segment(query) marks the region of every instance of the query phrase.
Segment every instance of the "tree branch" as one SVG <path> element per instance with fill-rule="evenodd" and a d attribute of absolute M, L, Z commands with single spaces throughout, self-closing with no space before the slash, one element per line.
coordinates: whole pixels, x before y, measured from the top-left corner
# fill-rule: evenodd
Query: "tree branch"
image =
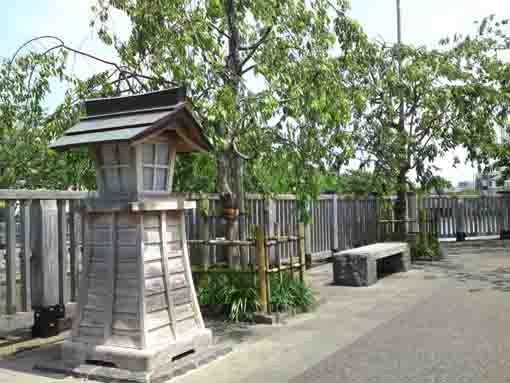
<path fill-rule="evenodd" d="M 243 70 L 242 71 L 240 74 L 241 76 L 247 73 L 253 69 L 258 65 L 254 64 Z"/>
<path fill-rule="evenodd" d="M 263 43 L 268 36 L 272 29 L 272 27 L 267 27 L 266 29 L 259 40 L 253 44 L 249 46 L 246 47 L 244 46 L 239 47 L 239 50 L 243 51 L 247 50 L 251 50 L 256 49 Z"/>
<path fill-rule="evenodd" d="M 241 50 L 250 50 L 250 51 L 245 57 L 241 63 L 240 67 L 243 68 L 246 63 L 251 59 L 257 50 L 267 39 L 269 35 L 272 30 L 272 27 L 268 27 L 260 39 L 250 47 L 243 49 L 243 47 L 238 48 Z"/>
<path fill-rule="evenodd" d="M 69 46 L 59 37 L 51 35 L 44 35 L 42 36 L 34 37 L 21 45 L 15 52 L 10 60 L 9 65 L 13 63 L 20 51 L 25 47 L 36 41 L 46 39 L 52 39 L 58 41 L 58 44 L 45 50 L 41 55 L 43 56 L 48 54 L 57 49 L 64 49 L 74 53 L 94 60 L 113 67 L 119 72 L 119 79 L 123 78 L 126 82 L 130 90 L 134 91 L 128 79 L 129 78 L 134 78 L 144 90 L 148 89 L 140 80 L 139 78 L 161 82 L 174 86 L 178 85 L 177 83 L 165 79 L 148 76 L 133 72 L 122 66 L 112 61 L 106 60 L 94 55 Z M 28 79 L 28 90 L 31 86 L 31 82 L 35 69 L 35 65 L 32 69 Z"/>
<path fill-rule="evenodd" d="M 231 36 L 229 35 L 224 31 L 223 31 L 219 28 L 213 23 L 212 22 L 208 22 L 209 27 L 210 26 L 219 33 L 228 39 L 231 39 Z"/>

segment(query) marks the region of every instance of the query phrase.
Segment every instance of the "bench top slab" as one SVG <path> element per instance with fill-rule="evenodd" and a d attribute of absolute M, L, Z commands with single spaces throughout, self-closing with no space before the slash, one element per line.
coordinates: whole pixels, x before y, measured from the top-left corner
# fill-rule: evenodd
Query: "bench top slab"
<path fill-rule="evenodd" d="M 347 250 L 345 250 L 335 254 L 335 256 L 342 256 L 346 255 L 355 256 L 362 256 L 369 257 L 377 259 L 386 257 L 398 254 L 409 250 L 408 244 L 404 242 L 386 242 L 382 243 L 377 243 L 369 245 Z"/>

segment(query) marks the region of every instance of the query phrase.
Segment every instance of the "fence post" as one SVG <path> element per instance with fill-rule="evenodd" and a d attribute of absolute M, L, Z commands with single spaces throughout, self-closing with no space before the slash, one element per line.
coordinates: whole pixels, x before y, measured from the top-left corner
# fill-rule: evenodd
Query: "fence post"
<path fill-rule="evenodd" d="M 333 254 L 339 250 L 339 238 L 338 215 L 338 197 L 336 194 L 332 194 L 332 210 L 330 215 L 331 241 L 331 249 Z"/>
<path fill-rule="evenodd" d="M 58 212 L 57 205 L 55 200 L 34 200 L 31 205 L 31 231 L 32 261 L 31 265 L 32 287 L 32 301 L 33 307 L 45 307 L 58 304 L 59 300 L 59 282 L 58 231 L 54 229 L 57 227 L 58 219 Z"/>
<path fill-rule="evenodd" d="M 378 235 L 377 212 L 377 198 L 374 194 L 370 193 L 368 197 L 369 209 L 372 212 L 369 214 L 369 218 L 370 234 L 369 244 L 378 242 Z"/>
<path fill-rule="evenodd" d="M 67 296 L 67 287 L 66 289 L 67 281 L 67 227 L 68 223 L 66 210 L 67 202 L 66 200 L 57 200 L 58 217 L 57 221 L 58 241 L 58 260 L 59 302 L 61 305 L 65 305 Z"/>
<path fill-rule="evenodd" d="M 309 200 L 305 206 L 306 211 L 303 218 L 305 218 L 304 231 L 304 250 L 305 260 L 309 259 L 308 260 L 311 265 L 312 259 L 312 230 L 311 226 L 312 212 L 311 202 Z"/>
<path fill-rule="evenodd" d="M 209 200 L 207 195 L 201 195 L 199 203 L 199 210 L 200 226 L 199 239 L 205 240 L 205 241 L 209 240 L 210 235 L 209 234 Z M 201 260 L 201 264 L 204 270 L 207 271 L 210 265 L 209 249 L 209 245 L 201 245 L 200 248 Z"/>
<path fill-rule="evenodd" d="M 78 295 L 79 267 L 78 246 L 79 248 L 78 241 L 79 235 L 77 222 L 79 214 L 80 205 L 80 201 L 76 200 L 69 200 L 69 215 L 70 219 L 69 224 L 69 234 L 70 242 L 69 249 L 70 271 L 70 300 L 76 303 Z"/>
<path fill-rule="evenodd" d="M 464 200 L 461 198 L 457 198 L 456 201 L 456 240 L 459 241 L 464 241 L 466 237 L 465 226 L 465 213 Z"/>
<path fill-rule="evenodd" d="M 298 230 L 298 236 L 299 244 L 298 248 L 299 256 L 299 265 L 300 263 L 299 273 L 301 282 L 304 282 L 305 278 L 306 261 L 305 252 L 305 226 L 303 223 L 299 223 Z"/>
<path fill-rule="evenodd" d="M 258 274 L 259 296 L 261 309 L 263 313 L 268 313 L 268 301 L 267 290 L 266 267 L 265 236 L 265 229 L 263 225 L 258 225 L 256 233 L 256 246 L 257 268 Z"/>
<path fill-rule="evenodd" d="M 271 197 L 266 197 L 264 200 L 264 220 L 266 232 L 266 239 L 271 240 L 275 237 L 275 231 L 276 215 L 275 209 L 276 207 L 274 201 Z M 271 264 L 273 260 L 275 252 L 271 247 L 268 251 L 267 256 Z"/>
<path fill-rule="evenodd" d="M 9 200 L 7 203 L 8 213 L 6 229 L 7 229 L 6 238 L 7 241 L 6 250 L 6 314 L 15 314 L 17 307 L 16 303 L 17 289 L 16 278 L 17 280 L 16 269 L 16 216 L 15 218 L 16 210 L 16 200 Z"/>
<path fill-rule="evenodd" d="M 418 222 L 418 216 L 417 197 L 415 192 L 408 192 L 408 216 L 409 224 L 407 232 L 410 233 L 416 233 L 419 231 Z"/>
<path fill-rule="evenodd" d="M 21 271 L 23 291 L 22 294 L 22 303 L 23 311 L 32 311 L 31 272 L 30 268 L 31 266 L 31 261 L 32 255 L 30 243 L 30 210 L 31 200 L 23 200 L 21 203 L 21 235 L 22 233 L 21 242 L 22 251 L 21 264 Z"/>

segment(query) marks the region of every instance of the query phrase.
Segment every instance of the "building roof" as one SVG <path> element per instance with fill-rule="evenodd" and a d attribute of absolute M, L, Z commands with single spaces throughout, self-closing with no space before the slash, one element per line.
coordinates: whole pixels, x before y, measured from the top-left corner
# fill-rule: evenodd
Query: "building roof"
<path fill-rule="evenodd" d="M 105 142 L 128 141 L 135 144 L 154 137 L 169 136 L 176 145 L 178 152 L 205 151 L 210 150 L 210 145 L 203 133 L 202 127 L 194 116 L 191 106 L 185 95 L 185 90 L 180 87 L 166 90 L 125 97 L 104 98 L 85 101 L 86 117 L 81 118 L 77 124 L 64 132 L 64 136 L 52 143 L 50 147 L 60 150 L 66 150 L 74 147 Z"/>

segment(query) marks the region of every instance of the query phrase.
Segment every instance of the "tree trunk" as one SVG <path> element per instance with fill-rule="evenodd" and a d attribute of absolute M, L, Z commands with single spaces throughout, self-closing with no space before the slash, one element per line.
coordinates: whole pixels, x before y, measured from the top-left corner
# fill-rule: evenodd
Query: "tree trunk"
<path fill-rule="evenodd" d="M 227 209 L 232 209 L 231 211 L 240 211 L 239 200 L 240 202 L 239 191 L 236 185 L 239 185 L 240 171 L 233 146 L 236 132 L 235 126 L 229 126 L 227 121 L 225 136 L 228 143 L 226 148 L 220 153 L 218 161 L 218 190 L 221 194 L 221 201 L 225 224 L 225 235 L 226 239 L 231 240 L 238 239 L 239 235 L 238 224 L 238 217 L 226 214 Z M 240 53 L 241 40 L 239 28 L 239 13 L 238 4 L 233 0 L 228 0 L 224 3 L 226 14 L 226 24 L 228 31 L 228 54 L 226 58 L 225 68 L 226 82 L 225 86 L 229 87 L 236 97 L 236 103 L 239 103 L 239 98 L 240 76 L 242 69 Z M 228 261 L 231 267 L 237 267 L 239 264 L 239 249 L 231 246 L 226 246 L 225 248 Z"/>
<path fill-rule="evenodd" d="M 396 214 L 396 218 L 399 222 L 397 224 L 397 233 L 400 241 L 405 241 L 407 234 L 407 221 L 406 223 L 407 215 L 407 173 L 408 171 L 406 167 L 401 166 L 399 172 L 397 190 L 397 200 L 395 210 Z"/>

